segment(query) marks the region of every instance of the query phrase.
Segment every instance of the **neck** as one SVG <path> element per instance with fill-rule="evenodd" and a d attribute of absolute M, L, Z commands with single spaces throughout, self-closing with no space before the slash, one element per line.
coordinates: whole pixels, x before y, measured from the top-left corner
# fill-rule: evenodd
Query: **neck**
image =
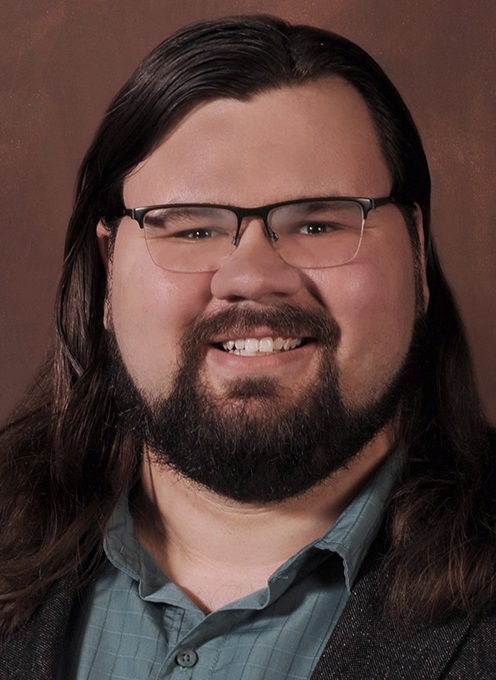
<path fill-rule="evenodd" d="M 172 580 L 182 587 L 205 612 L 267 585 L 267 578 L 292 555 L 327 532 L 385 459 L 392 445 L 392 432 L 386 428 L 346 467 L 336 472 L 331 477 L 300 496 L 274 504 L 241 503 L 222 497 L 194 483 L 165 466 L 157 464 L 149 453 L 145 453 L 140 488 L 133 511 L 138 539 Z"/>

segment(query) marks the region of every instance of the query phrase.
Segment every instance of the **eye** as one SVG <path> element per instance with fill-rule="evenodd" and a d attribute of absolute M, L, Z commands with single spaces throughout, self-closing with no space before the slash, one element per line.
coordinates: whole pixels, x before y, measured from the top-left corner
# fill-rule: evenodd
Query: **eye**
<path fill-rule="evenodd" d="M 205 240 L 213 238 L 220 235 L 220 233 L 214 229 L 200 228 L 195 228 L 191 229 L 176 231 L 173 235 L 174 238 L 180 238 L 190 240 Z"/>
<path fill-rule="evenodd" d="M 304 224 L 300 227 L 299 232 L 304 235 L 316 235 L 327 234 L 340 229 L 339 225 L 335 223 L 321 222 L 313 222 Z"/>

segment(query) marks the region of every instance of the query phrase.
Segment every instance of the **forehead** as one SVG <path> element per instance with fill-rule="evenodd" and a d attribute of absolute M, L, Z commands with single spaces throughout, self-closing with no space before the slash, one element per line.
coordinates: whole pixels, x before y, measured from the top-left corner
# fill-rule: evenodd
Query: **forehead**
<path fill-rule="evenodd" d="M 356 89 L 339 78 L 330 78 L 298 86 L 280 88 L 256 95 L 249 100 L 218 99 L 201 104 L 180 121 L 152 154 L 135 168 L 124 183 L 124 199 L 127 206 L 146 205 L 163 202 L 197 202 L 206 201 L 230 203 L 247 206 L 299 197 L 334 194 L 368 196 L 388 195 L 390 188 L 390 175 L 381 150 L 377 133 L 366 103 Z"/>

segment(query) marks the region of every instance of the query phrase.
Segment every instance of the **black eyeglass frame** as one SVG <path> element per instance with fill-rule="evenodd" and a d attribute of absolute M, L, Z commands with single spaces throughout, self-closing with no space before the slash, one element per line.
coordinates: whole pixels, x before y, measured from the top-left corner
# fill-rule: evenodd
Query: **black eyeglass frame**
<path fill-rule="evenodd" d="M 251 208 L 247 208 L 228 205 L 208 203 L 177 203 L 161 204 L 132 208 L 124 208 L 120 216 L 128 216 L 138 222 L 140 228 L 144 230 L 144 218 L 147 213 L 154 210 L 173 208 L 203 208 L 224 209 L 234 213 L 237 219 L 237 228 L 232 241 L 232 246 L 238 246 L 241 236 L 241 225 L 244 218 L 249 217 L 260 217 L 263 221 L 266 233 L 270 241 L 275 242 L 279 239 L 277 234 L 273 231 L 268 223 L 269 214 L 276 208 L 287 206 L 321 201 L 332 202 L 348 202 L 358 204 L 362 211 L 363 221 L 365 221 L 370 211 L 387 204 L 395 204 L 399 202 L 391 195 L 387 197 L 370 198 L 343 196 L 311 197 L 279 202 Z"/>

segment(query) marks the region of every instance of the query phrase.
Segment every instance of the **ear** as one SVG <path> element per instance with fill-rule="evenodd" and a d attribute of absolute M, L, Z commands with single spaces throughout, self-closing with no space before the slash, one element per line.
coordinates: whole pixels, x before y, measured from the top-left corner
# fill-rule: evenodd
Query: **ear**
<path fill-rule="evenodd" d="M 415 210 L 414 217 L 416 225 L 418 244 L 418 252 L 414 253 L 418 291 L 421 296 L 422 308 L 424 314 L 427 310 L 430 297 L 430 293 L 427 281 L 427 249 L 424 229 L 422 212 L 418 204 L 415 204 Z"/>
<path fill-rule="evenodd" d="M 109 275 L 109 271 L 111 267 L 111 259 L 110 255 L 111 251 L 111 233 L 109 228 L 101 221 L 99 221 L 96 228 L 97 241 L 100 254 L 103 263 L 108 277 Z"/>
<path fill-rule="evenodd" d="M 108 227 L 101 221 L 99 221 L 96 228 L 97 241 L 100 254 L 107 276 L 107 283 L 103 313 L 103 325 L 108 331 L 111 325 L 110 320 L 110 299 L 112 263 L 111 254 L 111 250 L 112 246 L 111 241 L 112 235 Z"/>

